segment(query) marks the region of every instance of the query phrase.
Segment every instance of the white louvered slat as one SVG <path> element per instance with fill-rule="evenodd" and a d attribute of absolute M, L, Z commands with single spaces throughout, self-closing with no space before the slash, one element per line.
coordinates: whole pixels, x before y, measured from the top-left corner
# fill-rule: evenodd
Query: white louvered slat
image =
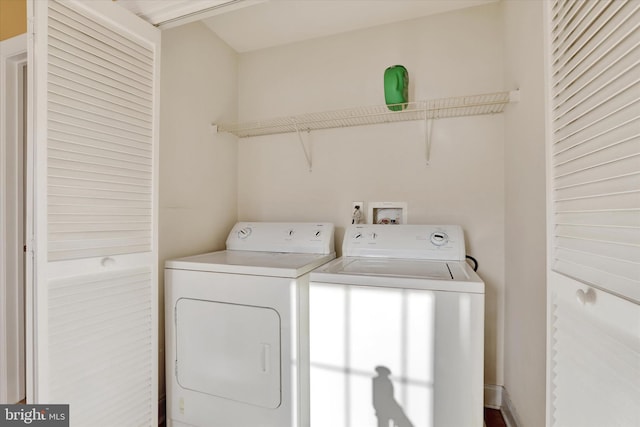
<path fill-rule="evenodd" d="M 630 193 L 636 191 L 640 182 L 640 170 L 637 173 L 618 177 L 610 178 L 599 181 L 584 183 L 572 186 L 556 189 L 556 201 L 575 199 L 589 197 L 593 197 L 605 194 L 611 194 L 616 192 L 621 193 Z"/>
<path fill-rule="evenodd" d="M 561 87 L 556 88 L 556 96 L 553 101 L 556 109 L 566 108 L 565 104 L 567 103 L 580 92 L 593 90 L 589 88 L 598 86 L 598 81 L 607 81 L 607 74 L 611 79 L 611 75 L 615 69 L 623 72 L 637 64 L 637 57 L 634 53 L 638 48 L 640 41 L 636 33 L 632 30 L 628 30 L 631 34 L 619 40 L 617 44 L 610 50 L 603 49 L 599 56 L 592 59 L 589 63 L 577 68 L 567 76 Z M 560 110 L 560 115 L 564 112 Z"/>
<path fill-rule="evenodd" d="M 82 51 L 85 58 L 90 61 L 100 65 L 106 69 L 119 72 L 125 69 L 127 76 L 134 80 L 141 78 L 140 82 L 145 85 L 147 80 L 153 78 L 148 69 L 149 63 L 140 60 L 136 57 L 122 55 L 122 51 L 106 45 L 94 39 L 83 37 L 81 33 L 63 20 L 57 20 L 54 18 L 50 20 L 49 33 L 49 37 L 56 40 L 59 46 L 66 46 L 68 51 Z"/>
<path fill-rule="evenodd" d="M 143 170 L 149 171 L 152 166 L 150 159 L 143 157 L 115 151 L 103 150 L 76 144 L 69 144 L 52 140 L 51 143 L 52 148 L 50 150 L 51 156 L 59 159 L 72 160 L 89 163 L 102 163 L 110 166 L 135 169 L 139 168 Z"/>
<path fill-rule="evenodd" d="M 592 167 L 574 171 L 566 175 L 559 175 L 555 177 L 555 182 L 558 188 L 592 182 L 624 176 L 633 176 L 638 170 L 638 156 L 634 156 L 611 162 L 603 162 Z M 593 209 L 606 208 L 594 206 Z"/>
<path fill-rule="evenodd" d="M 560 140 L 584 131 L 592 133 L 594 125 L 603 120 L 620 112 L 621 113 L 628 111 L 628 118 L 619 121 L 623 123 L 627 120 L 637 119 L 638 115 L 638 107 L 640 102 L 636 94 L 640 91 L 640 82 L 636 82 L 631 86 L 617 89 L 615 94 L 607 94 L 611 96 L 601 102 L 591 105 L 588 111 L 574 121 L 567 124 L 566 126 L 555 128 L 558 139 Z"/>
<path fill-rule="evenodd" d="M 113 180 L 87 179 L 60 177 L 54 176 L 50 178 L 50 185 L 58 187 L 66 187 L 73 186 L 77 188 L 101 190 L 120 191 L 139 194 L 147 194 L 150 189 L 149 185 L 119 182 L 117 178 Z"/>
<path fill-rule="evenodd" d="M 555 213 L 555 219 L 554 223 L 558 225 L 565 225 L 572 224 L 583 225 L 590 224 L 595 226 L 602 225 L 611 225 L 616 224 L 623 227 L 640 227 L 640 209 L 636 210 L 625 210 L 613 211 L 609 210 L 599 211 L 591 211 L 575 212 L 567 211 L 563 212 L 559 211 Z"/>
<path fill-rule="evenodd" d="M 101 248 L 85 248 L 74 250 L 67 248 L 64 249 L 64 256 L 58 256 L 54 251 L 52 254 L 52 260 L 55 261 L 61 260 L 72 256 L 80 259 L 89 249 L 99 257 L 102 256 L 111 256 L 135 253 L 143 253 L 148 246 L 148 242 L 142 245 L 135 245 L 131 244 L 126 246 L 108 245 L 109 242 L 103 244 Z"/>
<path fill-rule="evenodd" d="M 135 157 L 127 155 L 109 154 L 111 155 L 97 154 L 87 154 L 85 149 L 73 149 L 76 147 L 69 147 L 66 149 L 60 149 L 58 144 L 52 141 L 50 145 L 49 153 L 51 158 L 59 159 L 72 162 L 77 162 L 83 164 L 98 164 L 120 169 L 138 171 L 147 173 L 151 171 L 151 165 L 148 159 L 141 161 Z"/>
<path fill-rule="evenodd" d="M 83 100 L 73 91 L 60 90 L 60 94 L 50 91 L 50 102 L 57 104 L 61 108 L 66 108 L 71 113 L 78 115 L 85 115 L 101 122 L 109 119 L 126 126 L 130 126 L 139 132 L 147 134 L 151 131 L 151 123 L 147 120 L 150 118 L 140 114 L 137 118 L 135 112 L 127 111 L 123 111 L 119 108 L 112 108 L 106 103 L 99 99 L 92 99 L 87 97 Z"/>
<path fill-rule="evenodd" d="M 151 217 L 151 209 L 147 208 L 136 208 L 116 206 L 97 206 L 88 204 L 84 205 L 77 204 L 69 205 L 49 203 L 48 207 L 50 219 L 56 218 L 59 221 L 64 220 L 65 215 L 69 215 L 69 220 L 72 220 L 71 215 L 78 215 L 82 216 L 95 214 L 112 217 L 124 215 L 147 216 Z"/>
<path fill-rule="evenodd" d="M 609 227 L 587 226 L 573 225 L 565 226 L 560 225 L 556 226 L 556 233 L 560 236 L 571 238 L 579 238 L 589 240 L 594 240 L 613 243 L 618 243 L 624 245 L 631 245 L 640 238 L 640 229 L 629 227 Z"/>
<path fill-rule="evenodd" d="M 633 64 L 628 66 L 624 63 L 619 64 L 624 69 L 615 69 L 610 73 L 605 73 L 594 80 L 571 98 L 560 108 L 556 110 L 556 128 L 559 129 L 587 115 L 600 106 L 615 98 L 622 93 L 628 90 L 632 91 L 638 87 L 637 85 L 640 80 L 640 61 L 637 57 L 640 50 L 631 52 Z M 628 99 L 625 104 L 629 103 Z M 615 75 L 609 75 L 615 73 Z"/>
<path fill-rule="evenodd" d="M 633 157 L 640 152 L 640 137 L 616 141 L 616 142 L 609 145 L 594 148 L 592 152 L 581 153 L 575 149 L 570 153 L 567 153 L 565 161 L 555 163 L 554 168 L 556 176 L 565 176 L 574 172 L 591 168 L 597 165 Z"/>
<path fill-rule="evenodd" d="M 609 6 L 612 0 L 595 2 L 581 1 L 566 3 L 565 13 L 555 16 L 556 26 L 553 31 L 557 35 L 554 39 L 552 44 L 554 48 L 554 59 L 553 63 L 557 69 L 560 65 L 562 59 L 566 58 L 566 52 L 584 32 L 585 28 L 591 20 L 593 16 L 596 16 Z"/>
<path fill-rule="evenodd" d="M 584 140 L 568 139 L 555 145 L 553 160 L 554 164 L 564 163 L 578 157 L 600 150 L 606 149 L 619 143 L 640 138 L 640 117 L 620 124 L 616 127 L 588 136 Z"/>
<path fill-rule="evenodd" d="M 49 122 L 52 129 L 56 132 L 64 134 L 80 136 L 92 139 L 112 141 L 118 141 L 123 144 L 129 145 L 130 144 L 134 147 L 150 149 L 147 138 L 138 134 L 122 131 L 112 125 L 108 126 L 101 125 L 97 123 L 89 121 L 84 122 L 74 118 L 71 114 L 57 112 L 53 112 Z"/>
<path fill-rule="evenodd" d="M 580 238 L 557 235 L 556 244 L 557 242 L 556 250 L 564 249 L 573 250 L 589 253 L 597 254 L 603 257 L 607 257 L 615 259 L 625 260 L 631 262 L 637 261 L 640 256 L 640 247 L 629 245 L 623 245 L 613 242 L 588 240 L 584 238 Z M 588 265 L 585 261 L 585 269 Z M 561 261 L 560 257 L 557 261 Z"/>
<path fill-rule="evenodd" d="M 137 171 L 149 173 L 151 170 L 151 165 L 148 159 L 142 161 L 138 158 L 123 154 L 98 155 L 94 154 L 85 154 L 82 149 L 78 150 L 73 150 L 74 146 L 64 150 L 59 148 L 59 145 L 52 141 L 49 150 L 50 158 L 64 160 L 70 162 L 77 162 L 81 164 L 91 164 L 102 165 L 120 169 Z"/>
<path fill-rule="evenodd" d="M 63 74 L 75 74 L 104 85 L 114 90 L 119 94 L 129 93 L 143 101 L 151 102 L 150 96 L 145 92 L 145 88 L 135 81 L 126 80 L 124 75 L 112 71 L 101 68 L 97 65 L 62 50 L 54 47 L 50 55 L 50 64 L 59 68 Z"/>
<path fill-rule="evenodd" d="M 81 112 L 68 106 L 61 106 L 52 101 L 50 104 L 51 111 L 50 118 L 51 121 L 82 129 L 88 129 L 101 134 L 112 135 L 120 138 L 124 138 L 134 141 L 144 142 L 150 138 L 150 132 L 146 129 L 137 127 L 137 126 L 117 121 L 105 114 L 101 117 L 97 115 L 86 112 Z"/>
<path fill-rule="evenodd" d="M 76 29 L 83 34 L 84 39 L 94 39 L 100 42 L 106 49 L 110 46 L 115 48 L 124 55 L 134 58 L 138 58 L 149 66 L 153 65 L 154 55 L 149 49 L 130 38 L 124 36 L 105 24 L 89 19 L 80 12 L 63 4 L 64 3 L 59 1 L 48 4 L 50 18 L 64 22 L 71 27 Z"/>
<path fill-rule="evenodd" d="M 637 209 L 639 205 L 640 189 L 632 192 L 603 194 L 589 197 L 578 198 L 563 200 L 558 200 L 555 202 L 556 206 L 559 210 L 575 210 L 583 211 L 588 210 L 596 206 L 607 207 L 610 209 L 625 209 L 623 210 Z"/>
<path fill-rule="evenodd" d="M 601 271 L 605 271 L 609 266 L 614 265 L 616 269 L 617 275 L 640 284 L 640 271 L 634 263 L 620 259 L 591 254 L 586 252 L 578 251 L 573 251 L 563 248 L 558 250 L 560 257 L 568 262 L 571 262 L 575 265 L 587 259 L 591 268 Z"/>
<path fill-rule="evenodd" d="M 566 7 L 561 14 L 556 14 L 556 22 L 562 24 L 562 31 L 558 31 L 559 27 L 555 27 L 556 33 L 561 35 L 552 41 L 554 46 L 567 44 L 566 43 L 567 38 L 576 33 L 576 28 L 584 21 L 585 17 L 595 5 L 593 2 L 586 2 L 582 1 L 569 4 L 565 3 Z"/>
<path fill-rule="evenodd" d="M 65 80 L 52 77 L 52 81 L 57 81 L 57 83 L 52 83 L 49 87 L 52 96 L 60 96 L 76 100 L 77 104 L 87 108 L 99 107 L 98 111 L 106 111 L 117 116 L 135 120 L 140 126 L 151 127 L 150 118 L 145 112 L 141 111 L 144 108 L 138 104 L 129 103 L 122 99 L 106 93 L 99 93 L 93 88 L 86 88 L 79 85 L 71 85 Z"/>
<path fill-rule="evenodd" d="M 136 88 L 136 85 L 150 87 L 150 83 L 152 76 L 147 69 L 142 69 L 140 74 L 131 70 L 131 65 L 125 61 L 114 59 L 104 58 L 101 50 L 97 49 L 90 45 L 84 43 L 84 50 L 81 43 L 76 40 L 71 40 L 62 33 L 50 27 L 50 31 L 49 36 L 56 48 L 51 51 L 52 57 L 58 57 L 77 65 L 87 69 L 96 70 L 103 75 L 111 77 L 115 76 L 123 79 L 126 83 Z"/>
<path fill-rule="evenodd" d="M 553 69 L 555 86 L 564 79 L 566 75 L 579 66 L 591 55 L 608 40 L 608 36 L 622 24 L 628 22 L 629 10 L 623 7 L 636 8 L 635 2 L 628 3 L 627 0 L 610 0 L 605 2 L 599 2 L 598 6 L 591 10 L 584 22 L 581 31 L 575 33 L 575 37 L 558 46 L 554 54 L 554 65 Z"/>
<path fill-rule="evenodd" d="M 83 174 L 86 176 L 96 176 L 100 175 L 111 176 L 115 178 L 133 178 L 135 182 L 142 184 L 150 180 L 148 173 L 138 170 L 134 167 L 124 164 L 114 164 L 106 165 L 97 160 L 86 157 L 80 161 L 76 161 L 64 158 L 66 156 L 52 157 L 50 159 L 49 166 L 53 169 L 52 176 L 71 176 Z"/>
<path fill-rule="evenodd" d="M 590 140 L 599 136 L 601 137 L 630 123 L 637 121 L 640 116 L 637 109 L 640 108 L 640 100 L 621 110 L 609 112 L 603 117 L 599 118 L 594 122 L 570 134 L 565 133 L 562 137 L 559 135 L 555 135 L 554 148 L 554 154 L 559 153 L 568 148 Z"/>
<path fill-rule="evenodd" d="M 82 132 L 73 133 L 74 129 L 67 127 L 58 127 L 52 126 L 50 132 L 50 139 L 53 144 L 72 144 L 78 147 L 76 150 L 81 151 L 83 147 L 91 147 L 131 156 L 132 158 L 137 157 L 141 157 L 151 159 L 151 147 L 147 144 L 124 139 L 120 139 L 110 135 L 97 135 L 91 136 L 88 132 L 80 133 Z"/>
<path fill-rule="evenodd" d="M 85 152 L 89 154 L 96 154 L 100 152 L 114 154 L 121 156 L 126 156 L 131 159 L 140 158 L 148 161 L 152 161 L 150 147 L 146 145 L 133 146 L 132 142 L 118 140 L 113 138 L 109 139 L 95 139 L 67 133 L 59 132 L 52 129 L 49 135 L 51 142 L 62 149 L 71 149 L 80 152 Z"/>
<path fill-rule="evenodd" d="M 52 90 L 55 94 L 58 86 L 69 91 L 76 91 L 81 92 L 97 99 L 104 99 L 116 106 L 129 108 L 147 115 L 146 103 L 138 97 L 128 92 L 116 89 L 108 85 L 96 80 L 92 80 L 87 77 L 69 72 L 69 71 L 51 64 L 49 65 L 49 73 Z"/>
<path fill-rule="evenodd" d="M 148 70 L 149 62 L 141 61 L 138 56 L 122 55 L 122 51 L 100 42 L 99 40 L 85 37 L 82 32 L 65 23 L 65 21 L 58 19 L 54 16 L 50 21 L 50 35 L 70 45 L 82 48 L 84 51 L 91 52 L 100 57 L 114 64 L 118 64 L 145 78 L 153 78 Z"/>

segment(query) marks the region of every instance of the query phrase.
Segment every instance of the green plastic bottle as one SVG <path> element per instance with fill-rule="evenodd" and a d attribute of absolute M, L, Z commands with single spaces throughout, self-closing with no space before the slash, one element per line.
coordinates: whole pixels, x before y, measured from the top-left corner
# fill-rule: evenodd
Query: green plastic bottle
<path fill-rule="evenodd" d="M 401 65 L 394 65 L 386 69 L 384 75 L 384 81 L 385 101 L 389 109 L 393 111 L 399 111 L 406 108 L 408 100 L 408 88 L 409 80 L 408 73 L 405 67 Z"/>

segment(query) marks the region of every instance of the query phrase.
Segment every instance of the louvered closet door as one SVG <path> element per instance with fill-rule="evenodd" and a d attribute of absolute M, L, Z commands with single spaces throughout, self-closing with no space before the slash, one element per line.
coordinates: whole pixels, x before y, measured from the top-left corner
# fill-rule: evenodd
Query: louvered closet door
<path fill-rule="evenodd" d="M 552 243 L 548 289 L 548 426 L 556 427 L 640 426 L 640 0 L 555 0 L 548 3 L 549 54 L 551 146 L 551 194 L 550 239 Z"/>
<path fill-rule="evenodd" d="M 35 25 L 31 57 L 33 119 L 32 123 L 34 226 L 35 237 L 32 360 L 30 373 L 31 400 L 40 403 L 70 403 L 71 427 L 156 426 L 158 396 L 157 299 L 157 141 L 159 46 L 159 31 L 109 0 L 73 1 L 31 0 L 29 4 Z"/>

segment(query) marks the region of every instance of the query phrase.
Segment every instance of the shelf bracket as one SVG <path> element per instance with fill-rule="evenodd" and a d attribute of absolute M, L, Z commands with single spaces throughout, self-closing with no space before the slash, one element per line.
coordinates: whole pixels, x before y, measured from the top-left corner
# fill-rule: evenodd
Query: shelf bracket
<path fill-rule="evenodd" d="M 434 119 L 429 120 L 428 113 L 428 109 L 425 105 L 425 115 L 424 119 L 425 123 L 425 157 L 427 167 L 430 163 L 430 155 L 432 135 L 433 125 Z"/>
<path fill-rule="evenodd" d="M 298 126 L 296 119 L 292 117 L 291 119 L 295 128 L 297 134 L 308 166 L 309 168 L 309 172 L 312 172 L 312 161 L 311 154 L 307 148 L 307 147 L 304 142 L 302 135 Z"/>

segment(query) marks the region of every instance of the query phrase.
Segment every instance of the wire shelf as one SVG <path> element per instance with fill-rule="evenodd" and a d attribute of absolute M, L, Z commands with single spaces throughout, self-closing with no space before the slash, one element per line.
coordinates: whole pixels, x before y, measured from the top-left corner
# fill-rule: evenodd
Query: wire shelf
<path fill-rule="evenodd" d="M 218 131 L 230 133 L 242 138 L 247 137 L 304 131 L 378 124 L 395 122 L 446 118 L 501 113 L 507 104 L 514 99 L 514 92 L 504 91 L 494 93 L 412 102 L 407 103 L 405 109 L 393 111 L 386 105 L 362 107 L 314 113 L 256 121 L 240 123 L 218 124 Z"/>

